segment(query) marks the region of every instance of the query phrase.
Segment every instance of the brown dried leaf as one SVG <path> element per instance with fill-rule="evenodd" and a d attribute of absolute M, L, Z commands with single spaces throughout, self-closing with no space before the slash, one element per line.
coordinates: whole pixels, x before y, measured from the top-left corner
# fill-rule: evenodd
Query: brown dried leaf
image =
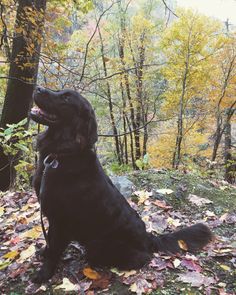
<path fill-rule="evenodd" d="M 165 201 L 157 200 L 153 201 L 152 203 L 160 208 L 165 209 L 167 210 L 172 208 L 172 206 L 167 205 Z"/>
<path fill-rule="evenodd" d="M 101 278 L 101 276 L 98 272 L 94 270 L 89 267 L 87 267 L 83 269 L 83 274 L 88 278 L 93 280 L 97 280 Z"/>

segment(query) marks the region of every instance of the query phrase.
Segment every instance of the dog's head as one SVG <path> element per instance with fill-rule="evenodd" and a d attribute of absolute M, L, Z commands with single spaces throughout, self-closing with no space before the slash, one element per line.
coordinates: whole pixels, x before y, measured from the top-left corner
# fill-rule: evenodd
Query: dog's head
<path fill-rule="evenodd" d="M 77 92 L 73 90 L 68 90 L 54 91 L 37 86 L 33 96 L 36 106 L 31 109 L 30 115 L 32 119 L 38 123 L 48 126 L 52 131 L 58 134 L 63 133 L 65 138 L 66 136 L 68 141 L 76 141 L 80 147 L 92 147 L 97 140 L 97 125 L 94 111 L 89 102 Z"/>

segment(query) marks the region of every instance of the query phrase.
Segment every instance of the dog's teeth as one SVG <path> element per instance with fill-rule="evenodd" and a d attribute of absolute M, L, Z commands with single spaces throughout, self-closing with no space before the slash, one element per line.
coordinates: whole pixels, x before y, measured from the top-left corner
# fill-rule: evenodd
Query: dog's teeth
<path fill-rule="evenodd" d="M 40 113 L 40 109 L 36 106 L 37 107 L 33 107 L 31 110 L 32 113 L 36 114 Z"/>

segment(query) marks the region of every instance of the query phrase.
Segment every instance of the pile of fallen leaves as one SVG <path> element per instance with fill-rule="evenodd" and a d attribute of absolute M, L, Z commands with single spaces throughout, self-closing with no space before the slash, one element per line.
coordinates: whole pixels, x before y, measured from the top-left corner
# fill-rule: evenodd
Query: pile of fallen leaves
<path fill-rule="evenodd" d="M 155 253 L 149 265 L 138 271 L 133 270 L 125 272 L 114 269 L 92 269 L 86 262 L 83 249 L 76 243 L 72 243 L 64 254 L 59 265 L 59 269 L 49 282 L 40 286 L 32 283 L 31 279 L 34 272 L 41 264 L 40 257 L 37 253 L 45 244 L 40 224 L 39 207 L 36 196 L 31 192 L 6 192 L 0 196 L 0 286 L 1 294 L 43 294 L 49 291 L 55 294 L 59 293 L 84 294 L 90 295 L 95 294 L 128 294 L 132 293 L 141 294 L 148 294 L 156 291 L 160 294 L 193 294 L 195 289 L 202 294 L 234 294 L 235 289 L 236 243 L 236 234 L 230 231 L 235 227 L 236 215 L 233 211 L 217 214 L 214 210 L 214 201 L 190 193 L 186 201 L 192 214 L 189 214 L 189 210 L 175 210 L 165 197 L 175 192 L 170 188 L 156 188 L 155 191 L 142 190 L 134 191 L 133 196 L 129 201 L 132 207 L 137 210 L 146 224 L 148 230 L 157 234 L 175 230 L 199 222 L 207 222 L 214 233 L 220 228 L 220 234 L 216 235 L 215 240 L 200 253 L 195 255 L 186 252 L 173 256 L 160 253 Z M 179 245 L 183 250 L 187 250 L 183 241 L 179 241 Z"/>

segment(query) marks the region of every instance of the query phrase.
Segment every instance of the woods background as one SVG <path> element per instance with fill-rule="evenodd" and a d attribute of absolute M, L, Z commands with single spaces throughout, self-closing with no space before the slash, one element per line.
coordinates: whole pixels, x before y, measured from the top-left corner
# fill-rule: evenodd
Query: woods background
<path fill-rule="evenodd" d="M 235 116 L 236 102 L 236 29 L 228 20 L 224 23 L 193 11 L 178 8 L 175 1 L 141 0 L 132 1 L 124 0 L 113 1 L 67 0 L 42 1 L 38 0 L 1 0 L 0 5 L 0 103 L 1 125 L 0 138 L 1 142 L 0 155 L 0 189 L 4 190 L 15 185 L 23 187 L 29 184 L 34 168 L 35 160 L 34 135 L 44 128 L 28 122 L 27 116 L 32 103 L 32 94 L 36 83 L 51 89 L 71 88 L 77 90 L 91 102 L 96 112 L 99 128 L 99 141 L 97 147 L 101 160 L 108 170 L 117 173 L 138 169 L 155 168 L 168 168 L 194 172 L 203 176 L 218 176 L 234 184 L 236 165 L 236 120 Z"/>

